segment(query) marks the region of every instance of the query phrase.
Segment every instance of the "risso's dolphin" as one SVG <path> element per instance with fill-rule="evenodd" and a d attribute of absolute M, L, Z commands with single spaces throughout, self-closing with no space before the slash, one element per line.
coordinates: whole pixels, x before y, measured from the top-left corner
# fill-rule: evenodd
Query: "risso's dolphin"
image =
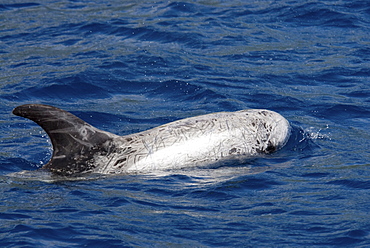
<path fill-rule="evenodd" d="M 149 172 L 157 170 L 163 170 L 224 164 L 232 162 L 240 162 L 263 154 L 267 154 L 276 151 L 285 145 L 290 135 L 290 126 L 288 121 L 278 113 L 272 111 L 259 109 L 251 109 L 234 112 L 220 112 L 183 119 L 176 121 L 145 131 L 124 136 L 120 136 L 95 128 L 69 112 L 48 105 L 32 104 L 26 104 L 13 109 L 14 114 L 32 120 L 42 127 L 50 137 L 53 148 L 53 153 L 50 161 L 41 169 L 48 170 L 54 174 L 64 176 L 76 175 L 89 172 L 107 174 Z"/>

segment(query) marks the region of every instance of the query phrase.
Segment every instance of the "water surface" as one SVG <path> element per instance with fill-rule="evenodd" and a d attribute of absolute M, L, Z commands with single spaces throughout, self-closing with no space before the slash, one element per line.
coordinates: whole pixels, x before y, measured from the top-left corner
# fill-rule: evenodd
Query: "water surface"
<path fill-rule="evenodd" d="M 225 3 L 218 1 L 141 1 L 135 3 L 118 1 L 46 1 L 42 3 L 17 1 L 9 4 L 0 4 L 0 100 L 0 186 L 0 242 L 3 247 L 284 247 L 311 246 L 322 247 L 345 246 L 366 247 L 370 245 L 370 222 L 368 216 L 370 209 L 369 129 L 370 123 L 370 51 L 369 47 L 370 9 L 366 1 L 232 1 Z M 50 159 L 51 147 L 46 134 L 33 122 L 11 115 L 12 108 L 25 103 L 43 103 L 66 109 L 98 128 L 121 135 L 141 131 L 172 121 L 196 115 L 220 111 L 234 111 L 247 108 L 266 108 L 279 112 L 293 124 L 294 132 L 287 146 L 273 155 L 237 165 L 214 168 L 182 170 L 146 175 L 124 175 L 51 182 L 39 174 L 32 178 L 7 176 L 23 170 L 34 171 Z"/>

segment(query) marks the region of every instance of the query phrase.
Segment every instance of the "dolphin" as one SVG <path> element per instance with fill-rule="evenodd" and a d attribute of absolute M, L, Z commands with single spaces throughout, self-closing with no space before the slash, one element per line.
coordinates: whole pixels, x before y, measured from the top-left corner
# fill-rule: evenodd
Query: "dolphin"
<path fill-rule="evenodd" d="M 127 174 L 156 171 L 227 164 L 243 161 L 279 150 L 286 144 L 291 132 L 290 124 L 284 117 L 273 111 L 262 109 L 250 109 L 233 112 L 218 112 L 179 120 L 169 123 L 141 132 L 123 136 L 119 136 L 94 127 L 67 111 L 51 106 L 39 104 L 27 104 L 14 108 L 13 114 L 30 119 L 40 125 L 50 138 L 53 148 L 51 160 L 40 169 L 50 171 L 53 175 L 64 176 L 80 175 L 84 173 L 115 174 Z"/>

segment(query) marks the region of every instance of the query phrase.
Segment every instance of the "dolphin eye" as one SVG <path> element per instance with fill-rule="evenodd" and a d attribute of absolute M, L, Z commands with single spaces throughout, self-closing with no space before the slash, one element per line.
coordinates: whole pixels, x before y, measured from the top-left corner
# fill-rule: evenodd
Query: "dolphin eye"
<path fill-rule="evenodd" d="M 267 147 L 265 150 L 266 153 L 271 153 L 277 150 L 276 149 L 276 148 L 271 142 L 270 140 Z"/>

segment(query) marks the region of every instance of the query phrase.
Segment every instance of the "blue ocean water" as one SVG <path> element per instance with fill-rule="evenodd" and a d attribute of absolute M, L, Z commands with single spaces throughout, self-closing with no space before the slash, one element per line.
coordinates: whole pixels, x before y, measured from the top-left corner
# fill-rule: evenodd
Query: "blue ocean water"
<path fill-rule="evenodd" d="M 370 132 L 370 6 L 367 1 L 222 1 L 212 0 L 175 2 L 169 1 L 56 1 L 39 2 L 15 1 L 5 4 L 0 2 L 0 121 L 0 243 L 2 247 L 294 247 L 302 246 L 329 247 L 339 246 L 370 247 Z M 247 108 L 266 108 L 279 112 L 291 122 L 294 128 L 292 137 L 286 147 L 274 154 L 239 165 L 171 171 L 164 174 L 110 176 L 73 181 L 46 182 L 42 180 L 12 177 L 10 173 L 40 168 L 50 158 L 51 146 L 46 134 L 34 122 L 11 115 L 12 108 L 25 103 L 44 103 L 68 110 L 98 128 L 121 135 L 141 131 L 178 119 L 219 111 L 234 111 Z"/>

